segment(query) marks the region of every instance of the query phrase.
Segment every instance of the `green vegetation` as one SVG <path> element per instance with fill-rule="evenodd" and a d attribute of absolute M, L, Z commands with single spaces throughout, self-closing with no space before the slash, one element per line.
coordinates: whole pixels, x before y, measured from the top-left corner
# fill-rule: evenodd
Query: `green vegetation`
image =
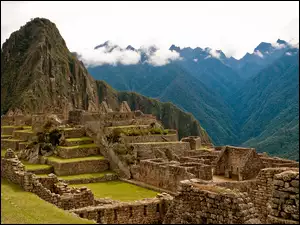
<path fill-rule="evenodd" d="M 16 142 L 20 142 L 24 140 L 16 139 L 11 138 L 13 139 L 1 139 L 1 141 L 5 141 Z"/>
<path fill-rule="evenodd" d="M 25 161 L 21 161 L 24 165 L 25 166 L 25 170 L 30 171 L 45 169 L 50 169 L 52 166 L 44 164 L 32 164 Z"/>
<path fill-rule="evenodd" d="M 97 147 L 97 145 L 93 143 L 91 144 L 87 144 L 72 146 L 58 146 L 58 148 L 67 149 L 71 149 L 86 148 L 93 148 Z"/>
<path fill-rule="evenodd" d="M 49 161 L 60 163 L 77 162 L 81 161 L 94 160 L 103 160 L 104 158 L 104 156 L 89 156 L 85 157 L 77 158 L 64 159 L 56 156 L 49 156 L 51 157 L 47 157 Z"/>
<path fill-rule="evenodd" d="M 21 126 L 7 125 L 3 125 L 5 126 L 1 126 L 1 128 L 19 128 L 20 129 L 21 128 L 27 130 L 31 130 L 32 128 L 32 126 Z"/>
<path fill-rule="evenodd" d="M 61 176 L 57 176 L 60 178 L 66 180 L 84 179 L 95 178 L 102 177 L 107 174 L 116 174 L 112 171 L 105 171 L 100 173 L 95 173 L 81 174 L 75 175 Z"/>
<path fill-rule="evenodd" d="M 90 140 L 94 140 L 92 138 L 88 137 L 82 137 L 80 138 L 67 138 L 66 141 L 69 142 L 83 141 Z"/>
<path fill-rule="evenodd" d="M 23 130 L 16 130 L 13 132 L 17 132 L 28 133 L 34 133 L 32 130 L 28 129 L 27 130 L 25 129 Z"/>
<path fill-rule="evenodd" d="M 6 149 L 1 149 L 1 157 L 4 157 L 6 152 Z"/>
<path fill-rule="evenodd" d="M 5 134 L 1 134 L 1 139 L 3 139 L 8 138 L 13 136 L 11 135 Z"/>
<path fill-rule="evenodd" d="M 80 187 L 85 186 L 90 189 L 91 189 L 95 196 L 95 197 L 99 198 L 103 198 L 108 197 L 114 200 L 126 201 L 130 201 L 139 200 L 145 198 L 152 198 L 156 196 L 157 192 L 144 188 L 135 185 L 120 181 L 111 181 L 107 182 L 83 184 L 69 185 L 75 187 Z"/>
<path fill-rule="evenodd" d="M 74 216 L 66 211 L 60 209 L 54 205 L 47 202 L 43 200 L 36 195 L 30 192 L 25 192 L 18 186 L 5 180 L 6 179 L 1 179 L 1 223 L 8 224 L 47 224 L 45 223 L 54 224 L 80 224 L 87 223 L 91 224 L 95 222 Z"/>

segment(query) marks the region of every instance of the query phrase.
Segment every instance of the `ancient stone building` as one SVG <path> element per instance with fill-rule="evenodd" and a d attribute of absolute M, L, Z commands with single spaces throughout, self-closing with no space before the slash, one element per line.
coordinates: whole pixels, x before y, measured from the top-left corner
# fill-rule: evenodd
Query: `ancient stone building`
<path fill-rule="evenodd" d="M 261 169 L 264 168 L 264 164 L 254 149 L 250 148 L 241 148 L 230 146 L 226 146 L 221 152 L 218 159 L 216 163 L 217 164 L 215 170 L 214 174 L 219 175 L 223 175 L 228 178 L 233 178 L 240 181 L 255 178 Z"/>

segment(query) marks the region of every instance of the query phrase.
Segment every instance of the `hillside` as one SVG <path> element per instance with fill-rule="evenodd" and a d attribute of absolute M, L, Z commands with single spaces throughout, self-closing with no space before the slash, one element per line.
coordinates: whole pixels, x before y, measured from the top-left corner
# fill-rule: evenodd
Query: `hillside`
<path fill-rule="evenodd" d="M 291 158 L 298 158 L 293 149 L 297 148 L 299 139 L 294 134 L 289 146 L 282 144 L 291 139 L 288 133 L 293 130 L 293 126 L 289 127 L 292 121 L 298 121 L 298 114 L 293 110 L 298 108 L 299 64 L 295 55 L 299 49 L 291 47 L 286 41 L 278 39 L 276 43 L 260 43 L 251 54 L 247 53 L 242 59 L 237 60 L 232 57 L 227 58 L 223 52 L 219 50 L 214 51 L 208 48 L 182 48 L 172 45 L 169 49 L 179 53 L 182 59 L 173 61 L 163 66 L 154 66 L 147 63 L 147 56 L 144 55 L 139 63 L 134 65 L 112 65 L 106 64 L 87 68 L 95 79 L 103 79 L 115 88 L 122 91 L 134 91 L 164 101 L 170 101 L 184 110 L 192 113 L 209 134 L 216 145 L 241 145 L 257 147 L 259 151 L 267 151 L 272 154 L 276 154 Z M 279 130 L 285 126 L 285 133 Z"/>
<path fill-rule="evenodd" d="M 104 80 L 119 91 L 133 91 L 164 102 L 171 102 L 187 112 L 192 113 L 209 134 L 215 144 L 219 145 L 234 142 L 236 137 L 233 133 L 235 129 L 231 122 L 232 111 L 228 105 L 224 102 L 223 98 L 219 93 L 211 91 L 207 86 L 188 72 L 180 65 L 173 63 L 168 64 L 164 66 L 155 67 L 145 63 L 134 65 L 120 65 L 115 66 L 109 65 L 105 65 L 94 67 L 89 67 L 88 70 L 93 77 L 98 80 Z"/>
<path fill-rule="evenodd" d="M 120 102 L 125 99 L 130 103 L 134 109 L 136 103 L 139 108 L 146 112 L 154 112 L 158 119 L 162 118 L 163 125 L 167 128 L 177 129 L 181 136 L 197 135 L 201 135 L 204 140 L 210 140 L 206 132 L 192 115 L 181 110 L 169 103 L 162 103 L 137 94 L 123 92 L 119 93 L 107 85 L 100 81 L 96 82 L 93 78 L 87 71 L 82 62 L 77 59 L 76 55 L 70 52 L 54 23 L 46 19 L 40 18 L 36 18 L 22 26 L 19 30 L 12 33 L 10 37 L 3 45 L 1 51 L 1 113 L 4 114 L 10 110 L 26 113 L 43 113 L 48 112 L 61 113 L 65 110 L 78 109 L 93 111 L 97 110 L 101 101 L 106 97 L 112 96 L 110 103 L 115 110 L 118 107 Z"/>

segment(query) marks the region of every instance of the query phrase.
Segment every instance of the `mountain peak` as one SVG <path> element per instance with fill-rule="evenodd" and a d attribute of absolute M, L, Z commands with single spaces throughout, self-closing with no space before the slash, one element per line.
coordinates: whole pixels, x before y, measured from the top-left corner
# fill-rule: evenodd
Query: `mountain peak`
<path fill-rule="evenodd" d="M 170 48 L 169 49 L 169 50 L 179 52 L 181 50 L 180 47 L 176 46 L 173 44 L 172 44 Z"/>
<path fill-rule="evenodd" d="M 126 50 L 136 51 L 136 49 L 130 45 L 129 44 L 126 48 Z"/>
<path fill-rule="evenodd" d="M 287 42 L 283 40 L 279 39 L 276 41 L 276 43 L 281 44 L 287 45 Z"/>

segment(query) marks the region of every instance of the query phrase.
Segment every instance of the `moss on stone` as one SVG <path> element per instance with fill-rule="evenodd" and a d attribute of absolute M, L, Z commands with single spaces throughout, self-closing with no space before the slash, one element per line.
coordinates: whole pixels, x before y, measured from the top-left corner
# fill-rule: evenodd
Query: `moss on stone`
<path fill-rule="evenodd" d="M 84 179 L 94 178 L 103 177 L 107 174 L 115 174 L 115 172 L 107 170 L 108 171 L 106 171 L 99 173 L 89 173 L 85 174 L 71 175 L 63 176 L 59 176 L 57 177 L 65 180 L 69 180 Z"/>
<path fill-rule="evenodd" d="M 69 142 L 83 141 L 88 140 L 94 140 L 92 138 L 88 137 L 82 137 L 80 138 L 67 138 L 66 141 Z"/>
<path fill-rule="evenodd" d="M 93 148 L 97 147 L 97 145 L 93 143 L 91 144 L 87 144 L 72 146 L 58 146 L 58 148 L 65 149 L 72 149 L 87 148 Z"/>
<path fill-rule="evenodd" d="M 78 162 L 82 161 L 97 160 L 104 160 L 104 156 L 91 156 L 78 158 L 74 158 L 66 159 L 55 156 L 49 156 L 51 157 L 47 157 L 49 161 L 60 163 Z"/>

